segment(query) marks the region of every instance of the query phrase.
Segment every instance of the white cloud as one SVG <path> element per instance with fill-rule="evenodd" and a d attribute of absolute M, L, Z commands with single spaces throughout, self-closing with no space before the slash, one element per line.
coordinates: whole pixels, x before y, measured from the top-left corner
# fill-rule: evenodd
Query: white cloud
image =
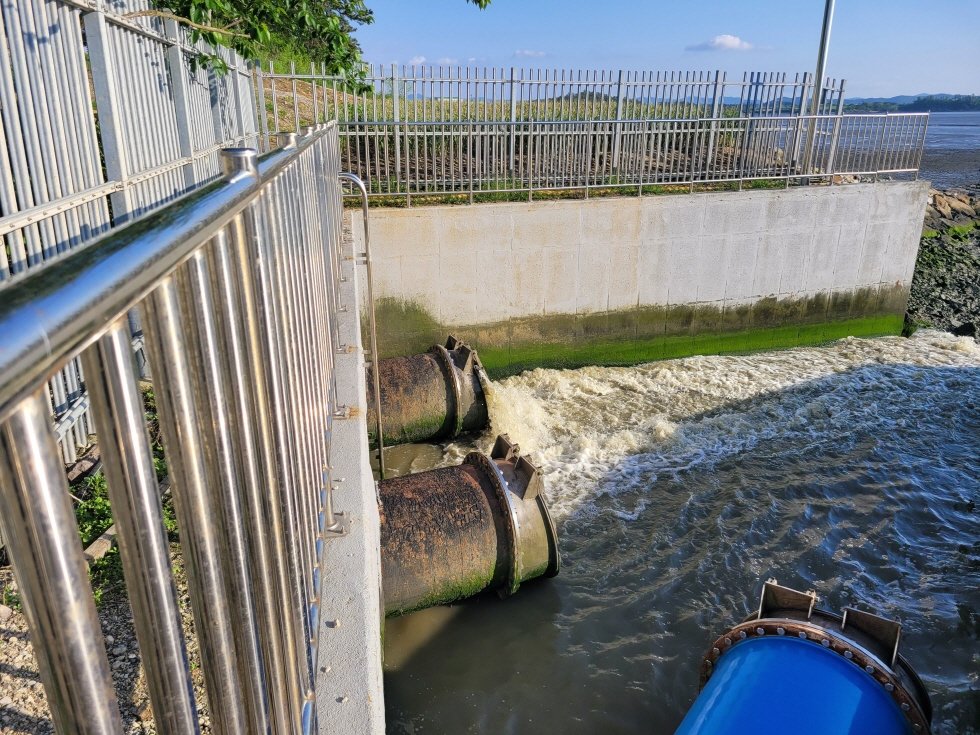
<path fill-rule="evenodd" d="M 417 55 L 410 58 L 408 63 L 411 65 L 417 65 L 424 64 L 427 60 L 426 56 L 421 55 Z"/>
<path fill-rule="evenodd" d="M 710 40 L 698 44 L 687 46 L 685 50 L 690 51 L 712 51 L 716 50 L 725 51 L 746 51 L 753 48 L 753 44 L 749 43 L 734 35 L 728 34 L 722 34 L 716 36 Z"/>
<path fill-rule="evenodd" d="M 442 57 L 438 59 L 436 63 L 443 65 L 453 65 L 458 63 L 458 59 L 449 57 Z"/>
<path fill-rule="evenodd" d="M 471 57 L 467 58 L 467 64 L 472 64 L 477 62 L 477 58 L 475 57 Z"/>
<path fill-rule="evenodd" d="M 545 52 L 538 50 L 523 49 L 519 49 L 514 52 L 514 56 L 521 57 L 541 57 L 545 56 Z"/>

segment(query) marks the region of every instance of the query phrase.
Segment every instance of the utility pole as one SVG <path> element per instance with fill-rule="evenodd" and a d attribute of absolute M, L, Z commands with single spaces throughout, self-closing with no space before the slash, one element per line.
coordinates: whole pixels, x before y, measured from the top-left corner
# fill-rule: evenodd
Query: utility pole
<path fill-rule="evenodd" d="M 816 116 L 819 115 L 825 74 L 832 22 L 835 5 L 835 0 L 825 0 L 825 8 L 816 71 L 813 79 L 810 112 L 811 117 L 807 129 L 807 139 L 803 169 L 805 173 L 810 173 L 814 166 L 813 160 L 816 147 L 816 137 L 818 132 Z"/>
<path fill-rule="evenodd" d="M 814 79 L 813 93 L 811 103 L 811 115 L 819 115 L 819 108 L 822 95 L 822 86 L 825 76 L 828 51 L 833 17 L 835 6 L 835 0 L 826 0 L 817 64 Z"/>

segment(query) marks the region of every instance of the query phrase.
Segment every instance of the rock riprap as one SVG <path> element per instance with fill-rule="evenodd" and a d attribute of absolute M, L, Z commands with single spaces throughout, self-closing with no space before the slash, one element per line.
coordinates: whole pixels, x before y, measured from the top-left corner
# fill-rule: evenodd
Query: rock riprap
<path fill-rule="evenodd" d="M 977 338 L 980 333 L 980 198 L 977 191 L 941 191 L 932 190 L 930 194 L 909 302 L 907 319 L 912 326 L 930 326 L 957 334 Z"/>

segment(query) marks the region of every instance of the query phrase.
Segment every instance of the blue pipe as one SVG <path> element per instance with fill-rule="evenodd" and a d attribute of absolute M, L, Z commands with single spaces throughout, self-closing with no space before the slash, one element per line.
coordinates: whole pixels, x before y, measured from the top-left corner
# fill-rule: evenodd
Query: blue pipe
<path fill-rule="evenodd" d="M 878 682 L 853 663 L 813 642 L 793 637 L 768 636 L 740 641 L 718 659 L 712 674 L 674 735 L 829 735 L 904 735 L 913 732 L 909 722 L 893 699 Z"/>

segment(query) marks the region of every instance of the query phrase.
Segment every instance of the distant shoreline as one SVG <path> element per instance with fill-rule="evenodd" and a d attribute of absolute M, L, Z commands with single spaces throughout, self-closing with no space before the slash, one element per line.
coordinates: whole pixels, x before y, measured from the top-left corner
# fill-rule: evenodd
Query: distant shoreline
<path fill-rule="evenodd" d="M 912 102 L 901 104 L 884 101 L 864 101 L 857 103 L 848 103 L 845 99 L 844 112 L 976 112 L 980 112 L 980 95 L 968 95 L 940 96 L 922 96 Z"/>

